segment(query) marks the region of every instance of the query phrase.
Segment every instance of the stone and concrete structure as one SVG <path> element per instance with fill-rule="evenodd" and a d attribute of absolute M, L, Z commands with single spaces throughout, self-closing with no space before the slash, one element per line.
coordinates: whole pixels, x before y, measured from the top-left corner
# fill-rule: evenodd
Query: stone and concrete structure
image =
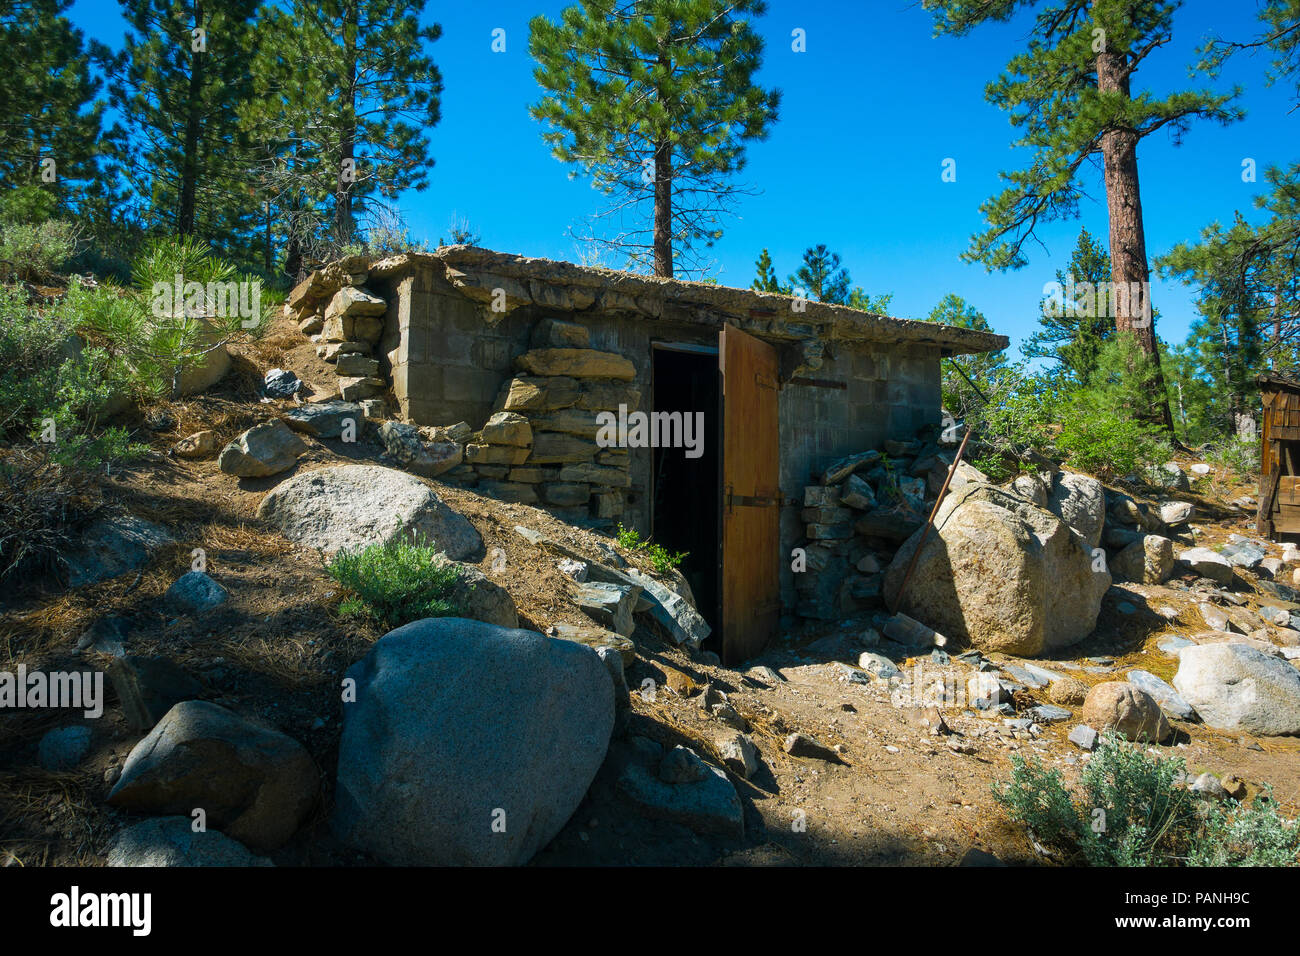
<path fill-rule="evenodd" d="M 433 443 L 461 442 L 464 456 L 433 455 L 447 466 L 437 478 L 469 484 L 494 497 L 546 507 L 571 520 L 610 526 L 616 521 L 698 555 L 730 507 L 777 506 L 783 553 L 805 538 L 803 487 L 820 481 L 831 463 L 890 441 L 907 441 L 941 420 L 940 359 L 1006 348 L 1006 337 L 922 321 L 902 320 L 776 294 L 617 272 L 457 245 L 380 259 L 351 258 L 321 269 L 292 292 L 286 308 L 319 343 L 320 353 L 339 362 L 342 398 L 359 401 L 390 385 L 397 416 Z M 692 468 L 653 447 L 598 441 L 601 414 L 698 413 L 703 432 Z M 752 368 L 734 355 L 729 379 L 719 337 L 725 329 L 757 364 Z M 691 531 L 677 544 L 661 519 L 671 508 Z M 770 467 L 770 475 L 746 490 L 745 473 Z M 793 585 L 784 571 L 783 596 L 793 605 Z M 730 427 L 730 458 L 721 462 Z M 697 581 L 713 572 L 697 567 Z M 747 447 L 758 457 L 741 461 Z"/>

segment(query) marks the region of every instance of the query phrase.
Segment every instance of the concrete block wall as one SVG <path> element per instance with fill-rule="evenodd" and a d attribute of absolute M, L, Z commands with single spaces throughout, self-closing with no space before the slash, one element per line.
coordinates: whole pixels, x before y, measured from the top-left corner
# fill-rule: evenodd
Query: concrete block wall
<path fill-rule="evenodd" d="M 779 432 L 782 459 L 780 477 L 783 497 L 798 500 L 805 485 L 816 484 L 827 466 L 846 456 L 869 449 L 880 449 L 886 439 L 904 440 L 914 437 L 921 428 L 940 423 L 941 393 L 940 353 L 936 347 L 835 343 L 821 368 L 807 376 L 825 382 L 844 383 L 844 388 L 787 383 L 780 393 Z M 780 537 L 782 544 L 781 582 L 783 602 L 792 607 L 795 601 L 794 576 L 790 569 L 790 551 L 805 539 L 805 524 L 800 516 L 802 501 L 782 508 Z"/>

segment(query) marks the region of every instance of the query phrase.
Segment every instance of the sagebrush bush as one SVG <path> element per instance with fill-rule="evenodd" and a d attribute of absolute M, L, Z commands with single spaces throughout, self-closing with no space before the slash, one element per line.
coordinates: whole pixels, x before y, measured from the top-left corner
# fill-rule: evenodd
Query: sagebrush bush
<path fill-rule="evenodd" d="M 1234 435 L 1211 446 L 1205 454 L 1206 460 L 1221 469 L 1230 473 L 1236 480 L 1246 482 L 1258 476 L 1260 459 L 1260 442 L 1258 438 Z"/>
<path fill-rule="evenodd" d="M 1280 817 L 1272 800 L 1266 797 L 1249 806 L 1230 800 L 1217 803 L 1202 798 L 1185 787 L 1187 772 L 1181 757 L 1164 757 L 1108 733 L 1081 772 L 1076 790 L 1067 789 L 1059 770 L 1045 768 L 1039 759 L 1013 755 L 1011 780 L 994 786 L 994 797 L 1013 820 L 1026 826 L 1038 842 L 1061 855 L 1068 864 L 1097 866 L 1245 865 L 1292 866 L 1300 864 L 1300 823 Z"/>
<path fill-rule="evenodd" d="M 78 233 L 75 224 L 60 220 L 50 220 L 36 224 L 16 224 L 0 226 L 0 271 L 5 277 L 33 281 L 45 280 L 76 254 Z"/>
<path fill-rule="evenodd" d="M 351 593 L 339 604 L 339 613 L 345 616 L 369 616 L 389 630 L 422 618 L 459 616 L 461 609 L 450 599 L 460 577 L 459 569 L 432 547 L 412 534 L 399 532 L 392 540 L 352 552 L 339 552 L 327 565 L 328 574 Z"/>

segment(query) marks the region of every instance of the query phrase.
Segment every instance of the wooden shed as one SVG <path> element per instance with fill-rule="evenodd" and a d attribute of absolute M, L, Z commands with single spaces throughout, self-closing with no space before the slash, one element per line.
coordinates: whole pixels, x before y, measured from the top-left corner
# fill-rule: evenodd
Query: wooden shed
<path fill-rule="evenodd" d="M 1262 398 L 1262 438 L 1257 532 L 1278 541 L 1283 534 L 1300 534 L 1300 382 L 1269 374 L 1257 378 Z"/>

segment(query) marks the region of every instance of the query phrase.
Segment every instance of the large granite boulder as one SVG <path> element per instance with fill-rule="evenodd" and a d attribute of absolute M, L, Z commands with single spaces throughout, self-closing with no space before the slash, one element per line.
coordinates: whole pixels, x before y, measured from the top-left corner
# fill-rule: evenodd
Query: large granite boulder
<path fill-rule="evenodd" d="M 944 501 L 917 560 L 906 593 L 897 601 L 905 571 L 918 547 L 923 530 L 915 531 L 901 547 L 885 575 L 884 592 L 889 605 L 950 637 L 962 639 L 982 650 L 1030 656 L 1066 647 L 1086 637 L 1094 629 L 1104 594 L 1112 582 L 1103 562 L 1095 561 L 1087 542 L 1056 515 L 1010 491 L 985 484 L 972 483 L 951 493 Z"/>
<path fill-rule="evenodd" d="M 65 561 L 70 585 L 75 587 L 100 582 L 143 566 L 161 549 L 174 543 L 175 539 L 164 527 L 131 515 L 115 515 L 96 520 L 82 533 L 79 546 L 67 554 Z"/>
<path fill-rule="evenodd" d="M 218 465 L 222 472 L 239 477 L 265 477 L 277 474 L 293 467 L 299 456 L 307 451 L 309 447 L 282 421 L 277 419 L 251 428 L 238 436 L 223 449 L 218 458 Z"/>
<path fill-rule="evenodd" d="M 1234 641 L 1184 647 L 1179 656 L 1179 666 L 1172 685 L 1200 716 L 1206 725 L 1217 729 L 1267 736 L 1300 734 L 1300 673 L 1291 663 L 1244 643 Z"/>
<path fill-rule="evenodd" d="M 1047 492 L 1046 507 L 1086 540 L 1090 547 L 1097 547 L 1101 540 L 1106 512 L 1106 502 L 1104 488 L 1100 481 L 1090 476 L 1071 472 L 1057 472 L 1052 477 L 1051 485 Z"/>
<path fill-rule="evenodd" d="M 614 724 L 614 689 L 605 665 L 591 648 L 535 633 L 456 618 L 419 620 L 386 634 L 346 675 L 355 686 L 355 700 L 345 700 L 333 829 L 344 842 L 395 865 L 512 865 L 525 863 L 557 834 L 579 805 L 604 758 Z"/>
<path fill-rule="evenodd" d="M 345 465 L 298 474 L 278 486 L 264 498 L 258 509 L 258 517 L 279 529 L 289 540 L 332 554 L 341 550 L 357 550 L 393 539 L 399 534 L 415 534 L 454 560 L 480 561 L 485 553 L 482 539 L 469 521 L 442 502 L 429 486 L 410 474 L 394 469 L 369 465 Z"/>
<path fill-rule="evenodd" d="M 132 750 L 107 801 L 113 806 L 156 814 L 190 814 L 197 808 L 206 813 L 206 824 L 257 850 L 279 847 L 293 835 L 319 798 L 319 772 L 310 754 L 297 742 L 274 729 L 250 722 L 224 707 L 205 701 L 189 700 L 176 704 Z"/>

